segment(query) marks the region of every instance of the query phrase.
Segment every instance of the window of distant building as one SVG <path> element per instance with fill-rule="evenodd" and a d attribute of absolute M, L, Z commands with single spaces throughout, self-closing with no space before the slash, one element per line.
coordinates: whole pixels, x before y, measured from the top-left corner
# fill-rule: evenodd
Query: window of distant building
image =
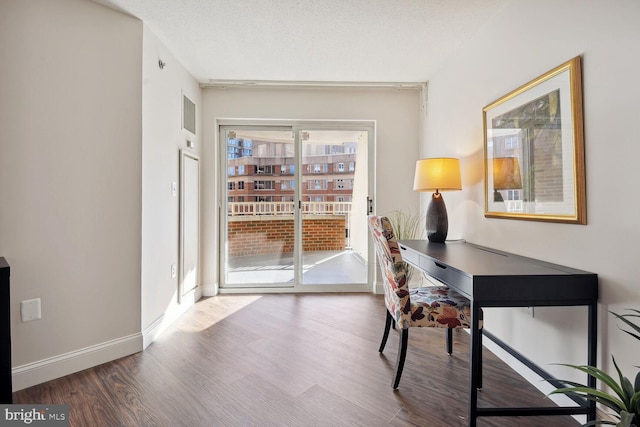
<path fill-rule="evenodd" d="M 351 172 L 355 171 L 355 162 L 349 162 L 349 171 Z"/>
<path fill-rule="evenodd" d="M 281 165 L 280 168 L 280 174 L 288 174 L 293 175 L 295 172 L 295 166 L 293 165 Z"/>
<path fill-rule="evenodd" d="M 275 181 L 271 181 L 257 180 L 259 181 L 255 181 L 255 189 L 258 190 L 271 190 L 275 189 Z"/>
<path fill-rule="evenodd" d="M 240 190 L 242 190 L 246 187 L 244 186 L 245 182 L 243 181 L 238 181 L 238 187 L 236 187 Z"/>
<path fill-rule="evenodd" d="M 344 172 L 345 170 L 345 164 L 343 163 L 338 163 L 337 166 L 337 170 L 340 172 Z"/>
<path fill-rule="evenodd" d="M 309 189 L 318 190 L 322 190 L 327 189 L 327 181 L 325 180 L 313 180 L 308 182 L 307 188 Z"/>
<path fill-rule="evenodd" d="M 238 175 L 244 175 L 245 173 L 245 166 L 243 165 L 238 165 Z"/>
<path fill-rule="evenodd" d="M 228 176 L 234 176 L 235 174 L 235 167 L 233 166 L 229 166 L 227 172 Z"/>
<path fill-rule="evenodd" d="M 281 189 L 284 190 L 291 190 L 295 189 L 295 181 L 293 180 L 285 180 L 281 181 Z"/>
<path fill-rule="evenodd" d="M 274 167 L 270 165 L 266 165 L 262 166 L 256 166 L 256 173 L 259 174 L 273 174 L 274 172 Z"/>
<path fill-rule="evenodd" d="M 235 190 L 235 183 L 233 182 L 228 182 L 228 190 Z"/>

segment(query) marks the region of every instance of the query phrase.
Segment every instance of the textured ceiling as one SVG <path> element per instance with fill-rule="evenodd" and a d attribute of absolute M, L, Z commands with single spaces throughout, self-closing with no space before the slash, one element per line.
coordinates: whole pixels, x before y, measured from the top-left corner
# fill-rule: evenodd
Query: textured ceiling
<path fill-rule="evenodd" d="M 424 82 L 459 46 L 478 32 L 486 21 L 510 0 L 95 0 L 141 19 L 193 76 L 203 84 L 211 80 L 375 82 Z"/>

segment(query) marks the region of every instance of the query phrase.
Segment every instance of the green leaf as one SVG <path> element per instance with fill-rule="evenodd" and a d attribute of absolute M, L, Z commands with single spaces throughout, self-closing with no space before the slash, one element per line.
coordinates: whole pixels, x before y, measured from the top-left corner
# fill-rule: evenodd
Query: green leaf
<path fill-rule="evenodd" d="M 632 397 L 634 396 L 634 392 L 633 387 L 630 381 L 625 377 L 622 382 L 623 386 L 623 388 L 625 391 L 626 396 L 625 400 L 627 403 L 631 402 Z M 628 407 L 627 409 L 631 410 L 632 409 Z"/>
<path fill-rule="evenodd" d="M 613 363 L 619 377 L 620 384 L 624 394 L 625 395 L 621 396 L 625 403 L 629 402 L 634 393 L 633 387 L 630 381 L 625 377 L 624 377 L 615 360 L 615 357 L 612 356 Z M 630 408 L 625 408 L 628 409 Z"/>
<path fill-rule="evenodd" d="M 596 402 L 606 406 L 618 413 L 626 407 L 624 402 L 605 392 L 600 390 L 587 387 L 568 387 L 564 388 L 557 388 L 548 394 L 562 394 L 577 395 Z"/>
<path fill-rule="evenodd" d="M 636 414 L 639 418 L 640 420 L 640 391 L 639 391 L 632 396 L 630 400 L 629 407 L 629 411 Z"/>
<path fill-rule="evenodd" d="M 636 376 L 634 384 L 634 388 L 635 392 L 640 392 L 640 372 L 638 372 Z"/>
<path fill-rule="evenodd" d="M 621 315 L 613 312 L 609 312 L 617 318 L 633 329 L 636 333 L 631 332 L 621 328 L 618 326 L 622 331 L 630 335 L 639 340 L 640 340 L 640 326 L 631 321 L 626 318 L 631 317 L 640 318 L 640 314 L 640 310 L 629 310 L 639 314 L 625 314 Z"/>
<path fill-rule="evenodd" d="M 635 417 L 634 414 L 625 411 L 621 411 L 620 414 L 620 420 L 616 426 L 621 427 L 631 427 Z"/>
<path fill-rule="evenodd" d="M 613 378 L 603 371 L 595 367 L 583 365 L 560 364 L 558 365 L 570 367 L 579 370 L 599 380 L 611 388 L 620 398 L 620 399 L 624 399 L 624 393 L 622 389 Z"/>

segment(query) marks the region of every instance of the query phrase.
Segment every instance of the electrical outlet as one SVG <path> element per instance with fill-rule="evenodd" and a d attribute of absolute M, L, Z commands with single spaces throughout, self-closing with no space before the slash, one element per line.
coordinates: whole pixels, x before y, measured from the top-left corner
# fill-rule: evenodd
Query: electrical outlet
<path fill-rule="evenodd" d="M 171 276 L 172 278 L 176 278 L 177 272 L 177 268 L 175 264 L 172 264 L 171 267 Z"/>
<path fill-rule="evenodd" d="M 35 299 L 25 300 L 21 301 L 20 309 L 21 317 L 21 322 L 27 322 L 41 319 L 41 301 L 40 297 Z"/>

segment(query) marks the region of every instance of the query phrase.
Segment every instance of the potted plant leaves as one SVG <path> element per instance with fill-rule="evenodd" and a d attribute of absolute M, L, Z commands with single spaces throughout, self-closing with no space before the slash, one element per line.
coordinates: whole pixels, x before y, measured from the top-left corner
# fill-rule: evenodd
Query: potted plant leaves
<path fill-rule="evenodd" d="M 554 390 L 549 394 L 563 394 L 577 396 L 593 401 L 612 410 L 618 421 L 596 420 L 585 424 L 582 426 L 607 425 L 614 425 L 620 427 L 640 427 L 640 370 L 636 375 L 633 382 L 622 374 L 613 356 L 612 358 L 616 371 L 617 379 L 598 368 L 586 365 L 561 364 L 581 371 L 595 378 L 607 386 L 611 391 L 602 390 L 571 381 L 562 381 L 568 386 Z M 636 322 L 640 317 L 640 310 L 629 309 L 630 313 L 622 314 L 611 312 L 614 316 L 625 324 L 630 330 L 621 328 L 619 329 L 640 341 L 640 324 Z"/>

